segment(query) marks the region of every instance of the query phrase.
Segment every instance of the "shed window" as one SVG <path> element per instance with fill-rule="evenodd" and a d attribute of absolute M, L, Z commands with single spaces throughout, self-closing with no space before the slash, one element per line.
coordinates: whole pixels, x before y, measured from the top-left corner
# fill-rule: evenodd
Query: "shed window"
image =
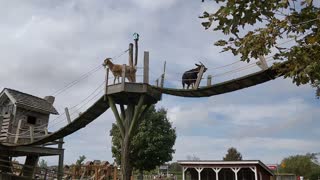
<path fill-rule="evenodd" d="M 37 118 L 33 116 L 28 116 L 27 119 L 27 123 L 35 125 L 36 124 L 36 120 Z"/>

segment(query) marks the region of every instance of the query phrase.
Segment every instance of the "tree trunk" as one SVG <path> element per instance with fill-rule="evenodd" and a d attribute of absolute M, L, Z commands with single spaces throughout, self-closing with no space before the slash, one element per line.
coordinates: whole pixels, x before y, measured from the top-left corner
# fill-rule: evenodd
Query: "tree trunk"
<path fill-rule="evenodd" d="M 132 169 L 129 158 L 129 148 L 130 144 L 129 143 L 129 139 L 128 134 L 126 134 L 122 144 L 121 162 L 121 168 L 122 176 L 122 180 L 130 180 L 132 172 Z"/>

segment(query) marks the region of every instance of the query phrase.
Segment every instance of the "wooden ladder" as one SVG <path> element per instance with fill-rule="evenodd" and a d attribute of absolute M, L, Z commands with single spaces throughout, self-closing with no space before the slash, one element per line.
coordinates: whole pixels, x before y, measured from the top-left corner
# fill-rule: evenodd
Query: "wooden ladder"
<path fill-rule="evenodd" d="M 10 115 L 5 115 L 4 117 L 3 115 L 2 123 L 0 123 L 1 124 L 0 129 L 1 129 L 0 134 L 0 141 L 7 141 L 9 129 L 10 121 L 11 120 Z"/>

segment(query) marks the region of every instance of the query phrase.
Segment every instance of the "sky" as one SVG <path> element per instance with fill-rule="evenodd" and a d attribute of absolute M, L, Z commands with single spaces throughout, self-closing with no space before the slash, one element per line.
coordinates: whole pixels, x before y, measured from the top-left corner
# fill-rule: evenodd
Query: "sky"
<path fill-rule="evenodd" d="M 184 71 L 195 67 L 194 64 L 200 61 L 209 69 L 204 76 L 213 75 L 213 83 L 218 83 L 261 70 L 256 66 L 240 71 L 236 69 L 248 66 L 246 62 L 238 62 L 240 58 L 228 53 L 219 53 L 222 49 L 212 44 L 224 36 L 222 33 L 204 29 L 201 25 L 202 20 L 198 18 L 204 11 L 214 12 L 219 6 L 213 2 L 166 0 L 157 1 L 145 0 L 125 0 L 111 1 L 95 0 L 87 1 L 83 0 L 51 1 L 34 0 L 28 1 L 1 1 L 0 11 L 0 89 L 11 88 L 41 97 L 52 95 L 56 96 L 55 106 L 61 115 L 50 117 L 49 130 L 53 131 L 66 125 L 67 121 L 63 114 L 65 106 L 70 108 L 72 120 L 103 95 L 103 84 L 105 72 L 101 65 L 105 57 L 115 57 L 114 62 L 120 64 L 127 63 L 128 53 L 121 56 L 133 39 L 133 33 L 138 32 L 140 36 L 139 46 L 138 81 L 141 81 L 143 58 L 143 51 L 150 51 L 150 83 L 154 84 L 163 71 L 163 65 L 166 60 L 166 87 L 181 88 L 181 76 Z M 260 160 L 267 164 L 280 163 L 284 157 L 311 152 L 320 152 L 320 122 L 318 117 L 320 113 L 320 101 L 315 98 L 315 90 L 308 85 L 296 87 L 291 80 L 281 78 L 239 91 L 206 98 L 184 98 L 165 95 L 156 106 L 168 109 L 168 116 L 177 133 L 177 138 L 174 149 L 173 161 L 184 160 L 189 156 L 195 156 L 203 160 L 221 160 L 229 147 L 236 147 L 245 160 Z M 88 126 L 65 138 L 65 164 L 75 163 L 80 155 L 85 155 L 88 160 L 107 160 L 112 163 L 110 128 L 115 121 L 112 111 L 108 110 Z M 58 157 L 44 158 L 51 165 L 57 165 Z M 69 83 L 77 80 L 72 87 L 66 88 Z M 221 68 L 220 67 L 234 62 L 234 64 Z M 201 85 L 206 85 L 205 79 Z"/>

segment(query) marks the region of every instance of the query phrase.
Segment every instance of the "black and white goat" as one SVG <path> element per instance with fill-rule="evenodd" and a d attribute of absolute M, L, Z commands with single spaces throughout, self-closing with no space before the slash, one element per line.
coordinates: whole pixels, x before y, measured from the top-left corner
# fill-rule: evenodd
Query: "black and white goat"
<path fill-rule="evenodd" d="M 187 71 L 183 74 L 182 79 L 182 85 L 184 90 L 185 88 L 185 83 L 187 86 L 187 88 L 188 90 L 191 84 L 192 89 L 193 88 L 195 84 L 198 77 L 198 73 L 200 72 L 201 67 L 204 67 L 204 72 L 206 72 L 207 68 L 200 62 L 201 65 L 197 64 L 195 64 L 197 67 L 193 69 Z"/>

